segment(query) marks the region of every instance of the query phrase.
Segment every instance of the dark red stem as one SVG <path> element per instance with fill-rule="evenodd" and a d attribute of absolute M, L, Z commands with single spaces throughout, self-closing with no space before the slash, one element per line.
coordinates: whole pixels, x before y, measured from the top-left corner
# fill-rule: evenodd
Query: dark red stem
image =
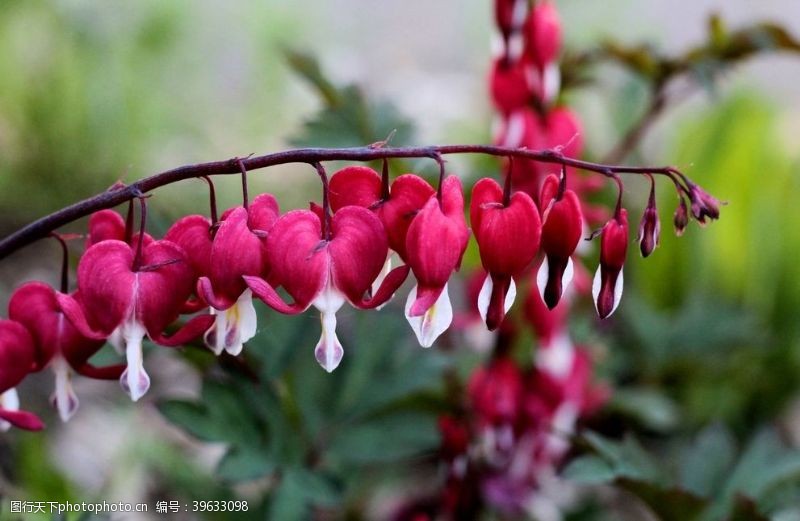
<path fill-rule="evenodd" d="M 246 211 L 249 207 L 249 200 L 247 178 L 247 170 L 242 159 L 239 158 L 235 159 L 241 175 L 242 190 L 243 206 Z"/>
<path fill-rule="evenodd" d="M 208 184 L 209 191 L 210 218 L 213 226 L 218 221 L 218 217 L 216 199 L 215 187 L 213 182 L 209 176 L 204 175 L 200 177 Z"/>
<path fill-rule="evenodd" d="M 136 251 L 132 268 L 132 271 L 136 272 L 139 271 L 142 266 L 143 250 L 143 246 L 146 227 L 147 209 L 146 197 L 143 194 L 139 195 L 140 207 L 140 222 L 139 235 L 137 243 Z"/>
<path fill-rule="evenodd" d="M 62 251 L 62 259 L 61 278 L 60 289 L 61 293 L 67 294 L 69 290 L 69 262 L 68 247 L 65 239 L 59 234 L 54 232 L 50 235 L 60 243 Z"/>
<path fill-rule="evenodd" d="M 142 179 L 127 186 L 116 187 L 52 213 L 33 222 L 0 240 L 0 259 L 33 242 L 46 236 L 60 227 L 100 210 L 113 207 L 131 200 L 141 193 L 147 193 L 157 188 L 183 180 L 205 176 L 233 174 L 241 174 L 239 162 L 249 171 L 289 163 L 313 163 L 323 161 L 371 161 L 392 158 L 420 158 L 454 154 L 482 154 L 503 157 L 523 158 L 544 163 L 559 164 L 606 175 L 610 173 L 643 175 L 648 173 L 669 176 L 680 190 L 688 190 L 680 182 L 689 183 L 688 179 L 674 167 L 636 167 L 620 165 L 605 165 L 566 157 L 558 150 L 534 150 L 486 145 L 444 145 L 421 147 L 393 147 L 379 148 L 361 147 L 336 149 L 320 148 L 295 149 L 259 156 L 183 166 Z"/>
<path fill-rule="evenodd" d="M 322 238 L 327 241 L 331 239 L 331 217 L 329 197 L 329 186 L 327 173 L 321 163 L 315 162 L 313 165 L 316 169 L 322 183 L 323 192 L 322 203 L 323 214 L 322 225 Z"/>

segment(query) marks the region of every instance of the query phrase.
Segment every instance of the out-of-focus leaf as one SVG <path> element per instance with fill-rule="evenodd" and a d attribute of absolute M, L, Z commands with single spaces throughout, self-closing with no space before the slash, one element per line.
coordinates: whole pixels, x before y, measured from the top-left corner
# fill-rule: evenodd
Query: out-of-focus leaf
<path fill-rule="evenodd" d="M 694 443 L 684 453 L 679 470 L 679 482 L 682 487 L 700 496 L 711 496 L 719 491 L 734 464 L 736 456 L 736 443 L 730 431 L 720 424 L 715 424 L 702 431 L 697 437 Z"/>
<path fill-rule="evenodd" d="M 439 438 L 434 416 L 422 414 L 394 414 L 344 429 L 331 441 L 329 456 L 337 462 L 349 464 L 369 464 L 389 462 L 416 455 L 424 451 L 432 450 L 438 446 Z"/>
<path fill-rule="evenodd" d="M 577 483 L 590 485 L 597 484 L 611 483 L 616 479 L 617 474 L 612 466 L 604 459 L 594 455 L 586 455 L 574 459 L 565 467 L 562 473 L 563 477 Z"/>
<path fill-rule="evenodd" d="M 622 388 L 615 391 L 611 401 L 607 406 L 611 411 L 615 411 L 632 418 L 644 427 L 657 431 L 667 431 L 673 429 L 677 424 L 680 418 L 680 412 L 678 406 L 669 398 L 662 393 L 653 389 L 637 388 Z"/>
<path fill-rule="evenodd" d="M 225 480 L 234 482 L 251 480 L 265 476 L 272 472 L 275 468 L 274 463 L 268 455 L 261 451 L 259 447 L 236 446 L 229 449 L 218 465 L 216 471 L 217 475 Z"/>
<path fill-rule="evenodd" d="M 413 127 L 411 122 L 400 114 L 392 104 L 384 101 L 375 102 L 367 98 L 361 89 L 354 85 L 339 87 L 333 85 L 325 76 L 315 59 L 309 55 L 290 51 L 287 55 L 291 66 L 320 92 L 325 105 L 318 113 L 306 121 L 302 131 L 289 142 L 296 146 L 312 146 L 345 147 L 362 146 L 385 139 L 392 134 L 392 143 L 409 143 L 413 136 Z"/>
<path fill-rule="evenodd" d="M 310 506 L 315 505 L 327 506 L 338 503 L 341 499 L 338 491 L 325 477 L 302 468 L 290 467 L 283 472 L 278 486 L 271 496 L 270 519 L 282 520 L 287 519 L 307 519 Z"/>

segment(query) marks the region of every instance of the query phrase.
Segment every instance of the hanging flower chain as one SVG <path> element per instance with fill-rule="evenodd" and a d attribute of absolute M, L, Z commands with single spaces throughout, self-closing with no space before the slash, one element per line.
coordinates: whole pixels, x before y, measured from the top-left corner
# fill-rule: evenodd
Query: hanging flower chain
<path fill-rule="evenodd" d="M 416 280 L 404 312 L 422 347 L 429 347 L 450 325 L 453 315 L 446 283 L 459 267 L 469 239 L 462 183 L 457 176 L 447 174 L 443 156 L 451 154 L 482 154 L 561 165 L 561 175 L 546 179 L 537 198 L 513 189 L 511 174 L 501 184 L 485 178 L 474 185 L 468 215 L 488 276 L 478 305 L 488 329 L 499 327 L 516 294 L 513 278 L 544 257 L 543 301 L 552 309 L 560 302 L 562 277 L 581 234 L 583 219 L 576 194 L 566 186 L 567 167 L 601 174 L 618 184 L 619 194 L 615 215 L 602 229 L 600 264 L 595 284 L 595 303 L 601 319 L 611 314 L 619 302 L 628 238 L 627 212 L 622 206 L 623 174 L 669 177 L 680 199 L 675 218 L 676 233 L 682 233 L 690 216 L 701 224 L 719 217 L 719 202 L 676 169 L 602 165 L 565 156 L 559 148 L 544 150 L 481 145 L 457 145 L 395 148 L 379 143 L 368 147 L 337 149 L 302 149 L 176 168 L 128 185 L 116 184 L 105 192 L 51 214 L 0 240 L 0 259 L 79 218 L 90 216 L 85 250 L 77 269 L 77 290 L 69 294 L 68 271 L 64 263 L 60 292 L 41 282 L 26 283 L 12 294 L 7 320 L 0 320 L 0 429 L 12 425 L 33 430 L 44 426 L 33 414 L 20 411 L 15 387 L 27 374 L 50 367 L 57 378 L 52 402 L 65 422 L 79 406 L 70 382 L 73 371 L 93 378 L 118 379 L 134 401 L 146 393 L 151 383 L 143 364 L 142 343 L 145 336 L 161 346 L 180 346 L 202 336 L 211 351 L 236 355 L 255 334 L 257 317 L 252 302 L 253 295 L 280 313 L 297 314 L 313 306 L 320 312 L 321 334 L 314 356 L 323 368 L 333 372 L 345 354 L 336 334 L 336 313 L 346 302 L 359 309 L 378 308 L 390 300 L 411 272 Z M 247 189 L 247 172 L 285 163 L 305 163 L 314 167 L 322 183 L 322 204 L 281 214 L 275 197 L 265 193 L 250 199 Z M 178 220 L 160 240 L 145 233 L 148 193 L 157 188 L 188 178 L 203 178 L 210 186 L 210 215 L 191 215 Z M 441 170 L 436 188 L 415 174 L 404 174 L 389 182 L 388 158 L 432 158 Z M 217 215 L 216 197 L 210 175 L 237 174 L 242 178 L 242 204 Z M 639 238 L 642 254 L 649 255 L 659 240 L 653 183 Z M 86 361 L 107 341 L 126 356 L 126 364 L 97 369 Z M 323 161 L 385 161 L 381 174 L 365 166 L 349 166 L 328 177 Z M 127 220 L 109 208 L 129 202 Z M 196 315 L 175 330 L 169 327 L 187 313 Z M 139 232 L 134 231 L 134 210 L 139 200 Z M 66 237 L 59 236 L 66 262 Z M 281 287 L 290 298 L 288 303 L 277 290 Z M 392 270 L 394 255 L 403 263 Z"/>

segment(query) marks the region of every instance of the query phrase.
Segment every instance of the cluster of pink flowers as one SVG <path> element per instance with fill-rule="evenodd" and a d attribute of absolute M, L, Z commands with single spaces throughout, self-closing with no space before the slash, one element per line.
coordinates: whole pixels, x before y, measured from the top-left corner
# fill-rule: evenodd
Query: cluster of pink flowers
<path fill-rule="evenodd" d="M 574 345 L 566 322 L 573 300 L 590 291 L 600 319 L 610 316 L 619 304 L 623 288 L 623 271 L 628 245 L 628 216 L 621 204 L 623 184 L 618 177 L 609 174 L 620 190 L 614 211 L 585 203 L 602 185 L 570 169 L 522 159 L 508 160 L 505 192 L 493 180 L 481 179 L 472 193 L 471 221 L 486 275 L 480 292 L 473 290 L 480 314 L 490 330 L 501 327 L 494 341 L 492 358 L 471 375 L 460 412 L 440 417 L 441 458 L 445 476 L 441 492 L 400 511 L 396 519 L 467 519 L 486 505 L 508 515 L 528 514 L 538 519 L 561 519 L 559 498 L 550 493 L 570 444 L 568 440 L 579 422 L 606 402 L 611 389 L 593 382 L 593 363 L 588 348 Z M 495 0 L 495 16 L 500 35 L 500 50 L 490 70 L 489 88 L 498 116 L 495 134 L 496 145 L 518 148 L 557 150 L 572 158 L 582 154 L 581 124 L 577 116 L 559 102 L 559 58 L 562 29 L 558 14 L 551 1 Z M 517 321 L 502 319 L 512 304 L 518 283 L 528 290 L 522 318 L 532 329 L 538 345 L 531 365 L 522 364 L 509 353 L 521 338 Z M 650 255 L 658 243 L 660 230 L 652 175 L 651 192 L 639 229 L 639 247 L 643 257 Z M 683 191 L 692 203 L 692 215 L 700 222 L 718 216 L 718 202 L 689 183 L 690 191 Z M 587 253 L 580 245 L 590 228 L 600 228 L 589 237 L 600 236 L 599 263 L 592 283 L 578 256 Z M 688 211 L 682 196 L 674 219 L 679 235 L 687 225 Z"/>

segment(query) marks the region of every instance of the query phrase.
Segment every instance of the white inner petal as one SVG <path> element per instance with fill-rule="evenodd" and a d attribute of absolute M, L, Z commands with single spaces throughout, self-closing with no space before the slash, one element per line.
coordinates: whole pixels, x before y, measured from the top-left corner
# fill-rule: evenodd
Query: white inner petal
<path fill-rule="evenodd" d="M 562 331 L 554 337 L 550 343 L 541 345 L 536 354 L 536 363 L 537 367 L 562 380 L 568 376 L 572 370 L 575 352 L 571 340 L 566 331 Z"/>
<path fill-rule="evenodd" d="M 569 298 L 570 294 L 571 284 L 574 277 L 574 266 L 571 256 L 567 261 L 564 271 L 562 275 L 561 298 Z M 549 266 L 546 257 L 542 262 L 537 273 L 537 286 L 543 301 L 544 299 L 544 295 L 549 275 Z"/>
<path fill-rule="evenodd" d="M 72 369 L 64 358 L 60 355 L 56 355 L 51 362 L 51 368 L 55 376 L 55 389 L 50 398 L 51 403 L 57 410 L 62 421 L 66 422 L 72 417 L 79 407 L 79 401 L 72 387 Z"/>
<path fill-rule="evenodd" d="M 125 340 L 125 350 L 127 362 L 127 367 L 120 378 L 120 382 L 123 388 L 129 395 L 133 401 L 136 401 L 146 393 L 150 385 L 150 380 L 143 366 L 143 359 L 142 344 L 146 331 L 143 325 L 133 318 L 134 314 L 120 326 L 122 338 Z"/>
<path fill-rule="evenodd" d="M 416 284 L 409 294 L 405 308 L 405 315 L 407 320 L 411 326 L 421 346 L 426 348 L 431 347 L 434 341 L 448 328 L 452 321 L 453 315 L 452 307 L 448 293 L 448 286 L 446 283 L 441 293 L 434 305 L 430 307 L 424 315 L 415 317 L 410 316 L 409 312 L 416 298 L 417 292 Z"/>
<path fill-rule="evenodd" d="M 544 69 L 543 85 L 544 89 L 543 95 L 545 103 L 549 103 L 555 99 L 560 89 L 561 78 L 559 65 L 555 61 L 548 64 Z M 558 145 L 563 145 L 563 143 Z"/>
<path fill-rule="evenodd" d="M 374 296 L 377 292 L 381 286 L 387 275 L 391 272 L 392 266 L 392 258 L 393 252 L 389 249 L 386 260 L 382 269 L 378 276 L 372 284 L 371 287 L 371 295 Z M 377 310 L 381 310 L 393 297 L 392 295 L 385 303 L 380 305 L 375 308 Z"/>
<path fill-rule="evenodd" d="M 315 299 L 312 303 L 320 312 L 321 326 L 322 330 L 320 339 L 315 348 L 315 358 L 326 371 L 331 372 L 339 365 L 343 357 L 343 349 L 336 334 L 336 312 L 341 308 L 345 301 L 344 295 L 334 288 L 330 279 L 325 288 Z"/>
<path fill-rule="evenodd" d="M 509 115 L 506 124 L 504 138 L 502 144 L 503 146 L 510 147 L 518 147 L 522 145 L 525 129 L 525 119 L 522 111 L 517 111 Z"/>
<path fill-rule="evenodd" d="M 124 340 L 122 337 L 120 328 L 116 328 L 107 339 L 107 343 L 111 344 L 117 354 L 122 355 L 125 353 Z"/>
<path fill-rule="evenodd" d="M 478 297 L 478 309 L 480 315 L 485 324 L 493 288 L 493 281 L 490 275 L 487 274 Z M 505 294 L 504 307 L 504 313 L 508 313 L 514 302 L 516 297 L 516 285 L 512 277 L 506 296 Z"/>
<path fill-rule="evenodd" d="M 10 411 L 15 411 L 19 410 L 19 399 L 18 394 L 15 388 L 10 388 L 0 395 L 0 408 Z M 7 431 L 12 427 L 11 423 L 4 420 L 0 420 L 0 431 Z"/>
<path fill-rule="evenodd" d="M 220 311 L 210 307 L 211 314 L 215 316 L 215 322 L 204 334 L 204 342 L 216 355 L 220 355 L 223 350 L 235 356 L 241 353 L 243 344 L 255 336 L 257 329 L 257 315 L 252 300 L 252 293 L 251 289 L 246 289 L 234 304 L 228 309 Z"/>
<path fill-rule="evenodd" d="M 616 310 L 621 300 L 623 289 L 623 271 L 620 269 L 614 288 L 614 300 L 612 309 L 606 318 L 610 317 Z M 599 265 L 593 278 L 592 293 L 596 311 L 598 311 L 597 306 L 598 297 L 600 292 L 602 283 L 601 274 L 601 268 Z"/>

